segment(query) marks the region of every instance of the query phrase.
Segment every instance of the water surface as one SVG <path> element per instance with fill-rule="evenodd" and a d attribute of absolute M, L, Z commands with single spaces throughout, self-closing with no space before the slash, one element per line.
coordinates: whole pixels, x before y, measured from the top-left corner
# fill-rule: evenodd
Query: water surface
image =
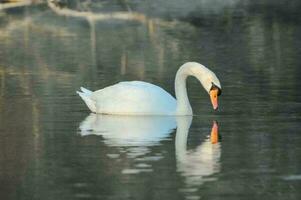
<path fill-rule="evenodd" d="M 300 51 L 301 47 L 300 4 L 296 0 L 289 4 L 266 1 L 262 4 L 236 1 L 230 1 L 198 4 L 168 1 L 147 3 L 132 1 L 132 3 L 95 3 L 85 8 L 79 3 L 65 5 L 74 10 L 87 10 L 93 14 L 103 14 L 104 19 L 88 20 L 84 17 L 64 16 L 43 4 L 22 8 L 0 11 L 0 199 L 6 199 L 210 199 L 300 199 L 301 153 L 300 117 L 301 103 L 300 86 Z M 188 92 L 195 115 L 191 118 L 155 117 L 120 117 L 90 115 L 89 111 L 75 92 L 81 85 L 94 90 L 125 80 L 142 80 L 157 84 L 174 95 L 174 76 L 179 66 L 188 61 L 197 61 L 212 69 L 221 81 L 223 93 L 220 99 L 220 112 L 213 111 L 207 94 L 195 79 L 188 79 Z M 212 144 L 209 137 L 214 119 L 218 121 L 220 139 L 218 143 Z M 117 11 L 129 14 L 128 18 L 122 19 L 111 17 Z"/>

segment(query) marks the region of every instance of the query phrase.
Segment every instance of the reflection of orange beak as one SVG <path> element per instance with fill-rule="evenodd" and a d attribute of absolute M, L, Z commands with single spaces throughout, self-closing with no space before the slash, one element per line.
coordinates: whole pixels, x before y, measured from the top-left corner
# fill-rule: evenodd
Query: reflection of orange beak
<path fill-rule="evenodd" d="M 211 102 L 213 106 L 213 109 L 216 110 L 218 109 L 218 89 L 216 88 L 212 89 L 211 89 L 209 93 L 210 95 Z"/>
<path fill-rule="evenodd" d="M 218 125 L 216 121 L 213 121 L 213 125 L 212 127 L 210 139 L 211 139 L 211 143 L 214 144 L 218 143 Z"/>

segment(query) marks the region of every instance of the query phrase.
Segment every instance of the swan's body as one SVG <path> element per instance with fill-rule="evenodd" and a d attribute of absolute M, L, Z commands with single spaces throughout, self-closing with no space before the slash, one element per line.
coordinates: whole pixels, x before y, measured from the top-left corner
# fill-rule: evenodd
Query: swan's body
<path fill-rule="evenodd" d="M 77 92 L 87 105 L 92 112 L 106 114 L 129 115 L 192 115 L 192 110 L 187 96 L 186 85 L 186 78 L 191 75 L 196 77 L 201 83 L 208 93 L 213 89 L 217 89 L 219 93 L 221 88 L 220 83 L 214 73 L 204 66 L 198 63 L 193 62 L 189 62 L 180 67 L 177 73 L 175 81 L 175 91 L 177 99 L 176 99 L 162 88 L 152 84 L 140 81 L 121 82 L 117 84 L 93 92 L 81 87 L 82 92 Z"/>
<path fill-rule="evenodd" d="M 84 94 L 80 94 L 84 101 L 86 97 L 81 95 L 87 95 L 89 99 L 93 99 L 90 106 L 88 105 L 91 111 L 96 113 L 111 114 L 127 114 L 154 115 L 152 114 L 161 115 L 174 115 L 176 107 L 176 100 L 171 95 L 161 88 L 155 85 L 146 82 L 138 81 L 130 81 L 126 82 L 122 82 L 91 93 L 90 94 L 86 92 Z"/>

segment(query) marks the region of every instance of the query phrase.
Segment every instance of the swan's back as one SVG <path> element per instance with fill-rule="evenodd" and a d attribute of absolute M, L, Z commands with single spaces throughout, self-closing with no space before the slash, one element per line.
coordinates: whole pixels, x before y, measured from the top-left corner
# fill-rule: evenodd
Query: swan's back
<path fill-rule="evenodd" d="M 129 81 L 127 82 L 121 82 L 119 83 L 94 92 L 91 94 L 90 99 L 95 102 L 96 111 L 97 113 L 112 114 L 153 115 L 174 115 L 176 111 L 176 100 L 171 95 L 161 88 L 155 85 L 148 83 L 140 81 Z"/>

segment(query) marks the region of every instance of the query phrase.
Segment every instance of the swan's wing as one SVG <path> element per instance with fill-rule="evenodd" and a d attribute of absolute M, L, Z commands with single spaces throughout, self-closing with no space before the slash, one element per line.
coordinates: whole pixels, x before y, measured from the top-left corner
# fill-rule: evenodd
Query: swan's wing
<path fill-rule="evenodd" d="M 129 82 L 121 82 L 119 83 L 94 92 L 91 97 L 96 103 L 97 111 L 98 113 L 119 114 L 151 114 L 164 115 L 169 114 L 171 115 L 175 113 L 176 105 L 176 100 L 167 92 L 161 88 L 155 85 L 148 83 L 140 81 L 131 81 Z"/>

